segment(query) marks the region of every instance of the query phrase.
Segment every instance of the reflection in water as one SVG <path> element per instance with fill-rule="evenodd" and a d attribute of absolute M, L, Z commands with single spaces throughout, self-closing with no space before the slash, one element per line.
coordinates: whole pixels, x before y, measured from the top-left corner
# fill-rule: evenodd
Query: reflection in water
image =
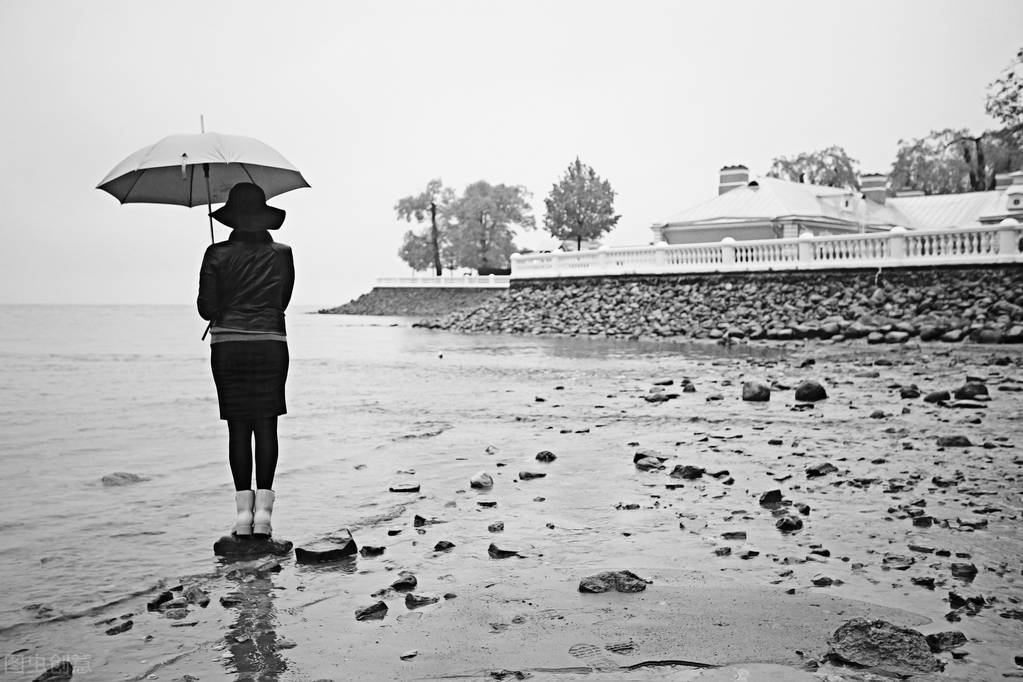
<path fill-rule="evenodd" d="M 281 641 L 275 630 L 276 617 L 273 605 L 274 587 L 271 573 L 254 572 L 232 578 L 237 583 L 235 591 L 226 596 L 235 612 L 235 618 L 225 637 L 230 655 L 225 661 L 228 671 L 236 673 L 238 682 L 275 682 L 288 667 L 279 653 Z"/>

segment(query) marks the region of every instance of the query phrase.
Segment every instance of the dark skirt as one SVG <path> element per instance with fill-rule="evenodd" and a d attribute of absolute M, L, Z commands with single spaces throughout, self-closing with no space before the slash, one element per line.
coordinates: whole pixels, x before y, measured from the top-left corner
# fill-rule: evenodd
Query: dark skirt
<path fill-rule="evenodd" d="M 216 385 L 221 419 L 226 420 L 258 419 L 278 416 L 286 413 L 285 386 L 289 363 L 288 347 L 286 342 L 276 341 L 228 341 L 211 344 L 211 362 L 213 377 Z"/>

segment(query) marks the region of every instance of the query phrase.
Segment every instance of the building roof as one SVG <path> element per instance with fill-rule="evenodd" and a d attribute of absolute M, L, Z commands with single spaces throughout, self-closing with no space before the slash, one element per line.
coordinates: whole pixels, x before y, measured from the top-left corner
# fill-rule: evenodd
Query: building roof
<path fill-rule="evenodd" d="M 928 195 L 905 197 L 894 197 L 887 200 L 887 204 L 892 206 L 905 216 L 907 222 L 901 224 L 914 229 L 944 229 L 979 225 L 983 217 L 999 215 L 1006 212 L 1004 192 L 1000 190 L 940 195 Z"/>
<path fill-rule="evenodd" d="M 732 190 L 669 217 L 655 225 L 690 226 L 694 227 L 800 218 L 853 226 L 861 224 L 876 229 L 888 229 L 894 226 L 901 226 L 911 229 L 945 229 L 978 225 L 982 222 L 994 222 L 1009 214 L 1006 189 L 968 193 L 888 198 L 883 204 L 864 197 L 854 189 L 822 186 L 764 177 Z M 1019 185 L 1012 185 L 1015 191 L 1019 191 Z"/>
<path fill-rule="evenodd" d="M 769 221 L 790 217 L 802 217 L 856 224 L 864 221 L 875 226 L 900 224 L 898 213 L 881 204 L 862 199 L 859 193 L 851 189 L 822 186 L 765 177 L 717 196 L 708 201 L 671 216 L 663 224 L 680 225 L 728 222 Z"/>

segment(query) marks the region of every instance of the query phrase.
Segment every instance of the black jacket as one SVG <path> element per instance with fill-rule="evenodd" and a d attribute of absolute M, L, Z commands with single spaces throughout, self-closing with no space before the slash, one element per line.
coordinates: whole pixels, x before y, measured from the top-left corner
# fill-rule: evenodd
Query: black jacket
<path fill-rule="evenodd" d="M 206 249 L 200 272 L 197 305 L 200 317 L 213 322 L 214 326 L 251 331 L 263 331 L 286 334 L 284 312 L 290 301 L 294 283 L 294 264 L 291 248 L 287 245 L 274 242 L 267 231 L 247 232 L 234 230 L 227 241 L 211 245 Z"/>

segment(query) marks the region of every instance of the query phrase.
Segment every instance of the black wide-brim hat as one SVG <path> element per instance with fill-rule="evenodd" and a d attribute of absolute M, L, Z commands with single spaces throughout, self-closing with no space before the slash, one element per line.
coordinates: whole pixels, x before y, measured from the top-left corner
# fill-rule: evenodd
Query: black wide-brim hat
<path fill-rule="evenodd" d="M 227 203 L 211 213 L 212 217 L 221 223 L 236 230 L 251 231 L 274 230 L 280 228 L 284 221 L 286 213 L 283 209 L 267 206 L 265 193 L 257 184 L 245 182 L 233 185 L 229 193 Z"/>

